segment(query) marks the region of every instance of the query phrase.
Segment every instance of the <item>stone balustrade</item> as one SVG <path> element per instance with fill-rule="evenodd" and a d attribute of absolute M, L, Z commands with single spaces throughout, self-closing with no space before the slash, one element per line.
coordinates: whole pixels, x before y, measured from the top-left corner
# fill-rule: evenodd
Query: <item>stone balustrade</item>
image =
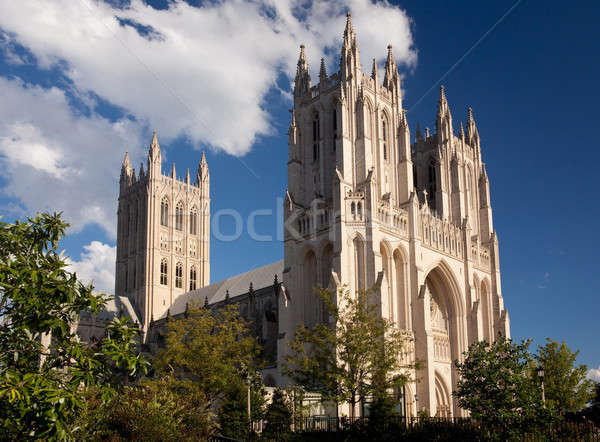
<path fill-rule="evenodd" d="M 423 245 L 434 250 L 442 252 L 460 259 L 464 258 L 464 251 L 462 229 L 448 221 L 437 217 L 428 208 L 424 208 L 420 214 L 419 232 Z"/>

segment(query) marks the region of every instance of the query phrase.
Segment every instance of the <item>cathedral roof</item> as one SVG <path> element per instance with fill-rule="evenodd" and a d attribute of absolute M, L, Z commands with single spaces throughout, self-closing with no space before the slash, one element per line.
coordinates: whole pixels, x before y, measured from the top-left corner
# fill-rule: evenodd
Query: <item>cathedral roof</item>
<path fill-rule="evenodd" d="M 282 282 L 282 276 L 284 265 L 283 259 L 262 267 L 234 276 L 193 291 L 188 292 L 176 298 L 170 309 L 170 315 L 176 315 L 185 312 L 186 304 L 194 302 L 198 305 L 203 305 L 205 298 L 208 299 L 208 303 L 211 304 L 225 300 L 226 294 L 228 291 L 231 298 L 248 293 L 251 282 L 255 292 L 266 287 L 273 286 L 275 275 L 277 275 L 278 280 Z"/>
<path fill-rule="evenodd" d="M 117 317 L 124 316 L 129 316 L 134 323 L 139 321 L 137 313 L 130 301 L 126 296 L 115 296 L 109 300 L 103 308 L 95 315 L 95 319 L 108 322 Z M 87 312 L 82 312 L 81 317 L 83 319 L 89 319 L 92 315 Z"/>

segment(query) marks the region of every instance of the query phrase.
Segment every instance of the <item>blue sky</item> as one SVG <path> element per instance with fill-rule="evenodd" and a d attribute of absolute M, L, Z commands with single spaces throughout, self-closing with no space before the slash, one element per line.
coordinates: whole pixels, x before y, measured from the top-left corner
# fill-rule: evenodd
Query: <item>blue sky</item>
<path fill-rule="evenodd" d="M 118 173 L 125 150 L 130 151 L 134 165 L 142 161 L 154 128 L 158 131 L 166 170 L 175 161 L 178 175 L 184 176 L 186 167 L 195 172 L 202 149 L 206 150 L 211 174 L 212 211 L 234 208 L 245 218 L 255 209 L 272 209 L 274 216 L 257 217 L 257 233 L 275 234 L 275 214 L 286 187 L 287 136 L 290 83 L 300 43 L 305 43 L 314 79 L 318 77 L 318 60 L 325 55 L 329 72 L 335 72 L 346 10 L 351 8 L 365 70 L 374 56 L 382 63 L 390 41 L 403 76 L 404 102 L 413 136 L 417 122 L 433 128 L 440 83 L 445 85 L 455 124 L 466 119 L 466 108 L 472 106 L 482 140 L 482 150 L 490 180 L 495 225 L 500 241 L 503 293 L 510 315 L 513 338 L 533 338 L 538 345 L 548 336 L 581 351 L 579 361 L 600 369 L 600 280 L 596 165 L 600 159 L 600 147 L 597 138 L 600 66 L 597 24 L 600 20 L 600 7 L 590 2 L 477 2 L 411 1 L 374 4 L 366 0 L 319 2 L 222 2 L 194 7 L 178 2 L 64 2 L 4 2 L 0 7 L 0 211 L 6 221 L 45 209 L 63 210 L 74 225 L 64 246 L 80 274 L 95 279 L 100 287 L 110 289 L 114 268 L 114 238 Z M 282 258 L 281 241 L 254 242 L 245 231 L 237 242 L 211 241 L 211 281 L 215 281 Z M 233 232 L 232 219 L 223 217 L 222 233 Z"/>

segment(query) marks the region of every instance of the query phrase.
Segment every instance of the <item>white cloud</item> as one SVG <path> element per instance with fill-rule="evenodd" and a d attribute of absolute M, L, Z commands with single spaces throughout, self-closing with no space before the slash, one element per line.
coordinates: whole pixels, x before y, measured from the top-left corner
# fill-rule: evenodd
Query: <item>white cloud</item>
<path fill-rule="evenodd" d="M 95 292 L 114 294 L 115 273 L 116 246 L 112 247 L 98 241 L 93 241 L 89 244 L 84 246 L 79 261 L 74 261 L 71 259 L 67 259 L 69 271 L 76 272 L 78 279 L 85 283 L 93 282 Z"/>
<path fill-rule="evenodd" d="M 87 223 L 97 223 L 113 237 L 116 229 L 116 196 L 118 192 L 118 179 L 123 152 L 128 149 L 134 159 L 141 159 L 143 148 L 139 125 L 126 119 L 112 122 L 93 113 L 87 116 L 77 116 L 71 110 L 64 91 L 56 88 L 46 89 L 26 84 L 19 80 L 8 80 L 0 77 L 0 160 L 3 164 L 0 173 L 7 182 L 2 192 L 19 199 L 28 211 L 64 211 L 64 218 L 73 224 L 74 231 L 80 230 Z"/>
<path fill-rule="evenodd" d="M 410 20 L 402 10 L 385 2 L 373 4 L 370 0 L 332 1 L 319 0 L 308 4 L 299 0 L 232 0 L 194 7 L 182 1 L 172 1 L 167 10 L 157 10 L 139 0 L 132 0 L 129 6 L 121 9 L 103 2 L 88 0 L 57 0 L 53 2 L 30 0 L 15 2 L 0 2 L 0 27 L 33 53 L 42 67 L 60 66 L 80 90 L 92 91 L 108 101 L 125 109 L 157 129 L 161 138 L 167 142 L 181 135 L 188 137 L 196 144 L 204 142 L 238 156 L 246 153 L 259 135 L 272 133 L 272 125 L 264 101 L 267 91 L 273 87 L 281 69 L 293 78 L 300 43 L 304 43 L 316 78 L 319 58 L 326 52 L 333 52 L 329 59 L 330 68 L 338 63 L 346 9 L 352 10 L 363 63 L 369 71 L 372 56 L 383 61 L 388 43 L 392 43 L 399 63 L 414 64 L 416 59 L 410 28 Z M 142 36 L 131 23 L 143 24 L 150 33 Z"/>
<path fill-rule="evenodd" d="M 592 369 L 588 370 L 586 377 L 588 379 L 590 379 L 596 382 L 600 383 L 600 367 L 599 365 L 597 369 Z"/>
<path fill-rule="evenodd" d="M 167 10 L 156 10 L 139 0 L 134 0 L 122 9 L 98 0 L 25 0 L 16 2 L 0 2 L 0 47 L 8 63 L 37 63 L 38 67 L 58 70 L 73 83 L 66 86 L 64 81 L 50 88 L 29 85 L 17 78 L 0 78 L 0 173 L 7 183 L 1 191 L 17 198 L 24 211 L 62 210 L 77 232 L 89 223 L 97 223 L 114 238 L 116 227 L 116 201 L 119 169 L 124 151 L 128 149 L 136 167 L 147 141 L 139 136 L 149 128 L 156 128 L 163 146 L 181 135 L 197 145 L 205 143 L 234 155 L 242 155 L 250 150 L 257 137 L 274 131 L 265 96 L 283 72 L 293 81 L 300 43 L 306 44 L 313 77 L 317 78 L 320 57 L 327 53 L 330 73 L 336 71 L 347 9 L 352 11 L 363 64 L 369 71 L 371 57 L 385 59 L 387 43 L 392 43 L 398 63 L 413 66 L 416 60 L 408 18 L 404 11 L 384 1 L 373 4 L 370 0 L 330 1 L 318 0 L 307 4 L 298 0 L 228 0 L 195 8 L 180 0 L 171 1 Z M 95 112 L 97 96 L 124 110 L 129 117 L 113 122 Z M 85 114 L 75 111 L 69 104 L 65 89 L 91 110 Z M 17 43 L 28 49 L 33 56 L 17 51 Z M 143 25 L 149 34 L 135 30 L 134 23 Z"/>

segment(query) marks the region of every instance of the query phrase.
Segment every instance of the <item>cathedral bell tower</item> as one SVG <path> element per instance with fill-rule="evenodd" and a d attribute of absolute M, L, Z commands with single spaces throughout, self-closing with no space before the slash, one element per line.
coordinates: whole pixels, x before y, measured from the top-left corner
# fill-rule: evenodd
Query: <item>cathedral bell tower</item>
<path fill-rule="evenodd" d="M 170 176 L 162 174 L 162 158 L 157 136 L 155 131 L 150 145 L 147 161 L 147 173 L 141 163 L 137 178 L 127 152 L 121 170 L 118 209 L 117 246 L 115 296 L 128 296 L 141 322 L 142 335 L 144 339 L 151 321 L 165 315 L 177 296 L 191 290 L 195 290 L 209 284 L 210 267 L 209 260 L 210 220 L 210 182 L 208 166 L 203 152 L 194 183 L 190 180 L 189 168 L 185 179 L 177 179 L 174 163 Z"/>
<path fill-rule="evenodd" d="M 409 130 L 402 104 L 401 83 L 391 46 L 388 46 L 382 83 L 375 59 L 370 76 L 361 70 L 359 44 L 349 13 L 344 31 L 338 73 L 327 75 L 325 61 L 321 61 L 318 85 L 312 85 L 304 44 L 300 48 L 294 91 L 294 102 L 289 130 L 288 186 L 285 199 L 284 282 L 294 303 L 293 308 L 282 309 L 282 324 L 291 324 L 282 333 L 293 333 L 294 327 L 301 323 L 310 326 L 324 319 L 323 307 L 313 289 L 318 285 L 336 287 L 344 285 L 352 291 L 369 288 L 377 282 L 377 268 L 381 266 L 379 250 L 375 250 L 377 224 L 380 220 L 394 227 L 407 222 L 394 214 L 394 207 L 409 203 L 413 189 L 413 171 Z M 382 310 L 391 308 L 387 299 L 382 302 Z M 284 345 L 280 350 L 285 353 Z"/>

